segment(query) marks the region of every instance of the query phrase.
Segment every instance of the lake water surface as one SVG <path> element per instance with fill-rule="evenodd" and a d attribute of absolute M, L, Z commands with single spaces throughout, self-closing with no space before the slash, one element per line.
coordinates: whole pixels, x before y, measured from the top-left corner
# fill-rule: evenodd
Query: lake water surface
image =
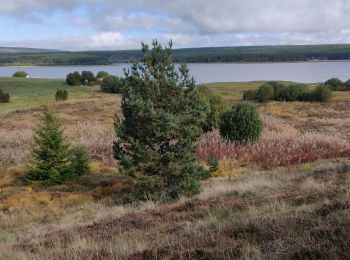
<path fill-rule="evenodd" d="M 299 63 L 211 63 L 189 64 L 190 72 L 194 77 L 197 83 L 220 82 L 246 81 L 265 80 L 284 80 L 307 83 L 322 82 L 332 77 L 336 77 L 345 80 L 350 79 L 350 62 L 301 62 Z M 30 77 L 37 78 L 65 78 L 68 73 L 75 71 L 89 70 L 95 73 L 102 70 L 106 71 L 114 75 L 123 76 L 123 69 L 129 67 L 129 64 L 117 64 L 119 65 L 97 66 L 48 66 L 26 67 L 0 67 L 0 76 L 12 76 L 13 73 L 19 70 L 23 70 L 29 73 Z"/>

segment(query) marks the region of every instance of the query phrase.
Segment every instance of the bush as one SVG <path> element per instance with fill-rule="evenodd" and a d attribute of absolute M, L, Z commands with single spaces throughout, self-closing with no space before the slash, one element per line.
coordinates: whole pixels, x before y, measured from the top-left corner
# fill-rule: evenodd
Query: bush
<path fill-rule="evenodd" d="M 13 76 L 14 77 L 27 77 L 28 75 L 29 74 L 24 71 L 18 71 L 14 73 Z"/>
<path fill-rule="evenodd" d="M 220 118 L 221 113 L 227 110 L 227 104 L 225 100 L 220 96 L 216 95 L 206 86 L 199 86 L 198 91 L 203 103 L 203 106 L 206 107 L 206 119 L 202 127 L 204 132 L 212 131 L 213 129 L 218 128 L 219 124 Z"/>
<path fill-rule="evenodd" d="M 305 94 L 303 94 L 308 92 L 308 88 L 306 85 L 298 84 L 292 84 L 294 85 L 283 86 L 281 89 L 280 87 L 277 93 L 275 93 L 275 100 L 280 101 L 293 101 L 302 100 Z"/>
<path fill-rule="evenodd" d="M 0 103 L 9 103 L 10 101 L 10 95 L 7 93 L 3 93 L 3 92 L 0 88 Z"/>
<path fill-rule="evenodd" d="M 36 146 L 32 152 L 33 161 L 28 165 L 27 178 L 28 182 L 38 181 L 48 185 L 60 184 L 74 177 L 88 172 L 87 167 L 87 159 L 81 150 L 76 150 L 70 151 L 69 145 L 67 145 L 57 117 L 54 113 L 47 109 L 43 113 L 43 124 L 34 132 L 34 139 Z"/>
<path fill-rule="evenodd" d="M 81 81 L 81 83 L 84 85 L 92 85 L 95 81 L 95 77 L 93 72 L 89 71 L 82 71 L 81 78 L 82 76 Z"/>
<path fill-rule="evenodd" d="M 332 92 L 330 88 L 326 85 L 318 85 L 314 90 L 310 92 L 309 97 L 310 101 L 325 102 L 329 102 L 332 96 Z"/>
<path fill-rule="evenodd" d="M 109 74 L 109 73 L 105 71 L 99 71 L 96 76 L 96 77 L 98 80 L 102 80 L 110 75 Z"/>
<path fill-rule="evenodd" d="M 345 89 L 345 90 L 349 91 L 350 89 L 350 79 L 348 80 L 344 83 Z"/>
<path fill-rule="evenodd" d="M 228 111 L 222 114 L 220 122 L 220 132 L 221 136 L 231 141 L 239 143 L 243 143 L 252 142 L 258 140 L 261 135 L 262 129 L 262 121 L 257 111 L 255 106 L 247 103 L 243 103 L 241 104 L 235 105 Z"/>
<path fill-rule="evenodd" d="M 257 99 L 258 97 L 259 102 L 264 102 L 268 100 L 272 100 L 274 96 L 274 90 L 272 86 L 269 84 L 267 83 L 259 87 L 257 94 Z"/>
<path fill-rule="evenodd" d="M 123 87 L 123 81 L 119 78 L 115 76 L 109 75 L 103 79 L 101 86 L 101 90 L 102 92 L 111 93 L 122 93 Z"/>
<path fill-rule="evenodd" d="M 243 100 L 246 101 L 250 101 L 257 100 L 258 95 L 258 91 L 256 90 L 246 90 L 248 91 L 244 91 L 243 96 Z"/>
<path fill-rule="evenodd" d="M 66 78 L 66 82 L 68 85 L 75 86 L 80 86 L 82 83 L 82 78 L 81 74 L 77 71 L 76 71 L 72 73 L 69 73 Z"/>
<path fill-rule="evenodd" d="M 337 91 L 344 90 L 345 90 L 344 84 L 340 79 L 336 78 L 332 78 L 328 80 L 323 84 L 329 86 L 331 90 Z"/>
<path fill-rule="evenodd" d="M 67 100 L 68 96 L 68 94 L 67 90 L 64 90 L 60 89 L 56 91 L 55 98 L 56 101 L 62 101 Z"/>

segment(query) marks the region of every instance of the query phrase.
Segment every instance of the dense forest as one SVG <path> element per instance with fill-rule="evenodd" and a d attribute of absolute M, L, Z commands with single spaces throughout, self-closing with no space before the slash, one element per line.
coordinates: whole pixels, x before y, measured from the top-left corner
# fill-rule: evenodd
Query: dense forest
<path fill-rule="evenodd" d="M 185 62 L 189 63 L 210 62 L 287 62 L 298 61 L 321 60 L 350 60 L 350 44 L 339 44 L 337 45 L 294 45 L 272 46 L 227 47 L 190 48 L 186 49 L 178 49 L 174 50 L 174 62 Z M 96 51 L 66 52 L 50 51 L 30 52 L 23 51 L 11 52 L 0 52 L 0 65 L 94 65 L 104 65 L 129 62 L 133 60 L 139 60 L 141 57 L 141 52 L 137 50 L 109 51 Z"/>

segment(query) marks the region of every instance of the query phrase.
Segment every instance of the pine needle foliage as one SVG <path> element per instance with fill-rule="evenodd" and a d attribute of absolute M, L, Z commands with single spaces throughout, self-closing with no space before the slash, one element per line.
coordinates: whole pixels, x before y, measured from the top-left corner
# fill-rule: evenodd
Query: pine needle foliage
<path fill-rule="evenodd" d="M 164 47 L 155 40 L 152 44 L 152 50 L 147 44 L 142 44 L 143 62 L 132 64 L 131 69 L 125 71 L 125 91 L 122 102 L 122 108 L 123 118 L 116 117 L 115 126 L 117 138 L 114 144 L 114 153 L 123 173 L 132 177 L 135 181 L 137 189 L 136 199 L 145 199 L 150 198 L 155 199 L 161 197 L 166 200 L 176 199 L 181 195 L 189 196 L 199 193 L 201 189 L 200 180 L 208 176 L 208 172 L 198 165 L 195 154 L 197 141 L 202 133 L 202 126 L 206 117 L 206 112 L 194 81 L 190 76 L 188 67 L 184 64 L 176 68 L 172 60 L 172 43 Z"/>

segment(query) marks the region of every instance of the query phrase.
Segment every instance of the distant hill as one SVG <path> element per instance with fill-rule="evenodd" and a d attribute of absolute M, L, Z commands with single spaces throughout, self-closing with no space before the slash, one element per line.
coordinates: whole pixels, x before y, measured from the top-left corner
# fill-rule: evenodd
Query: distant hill
<path fill-rule="evenodd" d="M 268 46 L 251 46 L 229 47 L 188 48 L 186 49 L 175 49 L 173 58 L 174 62 L 183 63 L 198 63 L 221 62 L 288 62 L 309 61 L 346 60 L 350 60 L 350 44 L 334 44 L 330 45 L 290 45 Z M 140 60 L 142 55 L 140 50 L 104 51 L 87 51 L 73 52 L 24 48 L 7 48 L 0 48 L 0 65 L 4 66 L 9 65 L 107 65 L 117 63 L 126 63 L 135 60 Z"/>
<path fill-rule="evenodd" d="M 58 50 L 46 49 L 29 48 L 17 47 L 0 47 L 0 54 L 3 53 L 47 53 L 58 52 Z"/>

